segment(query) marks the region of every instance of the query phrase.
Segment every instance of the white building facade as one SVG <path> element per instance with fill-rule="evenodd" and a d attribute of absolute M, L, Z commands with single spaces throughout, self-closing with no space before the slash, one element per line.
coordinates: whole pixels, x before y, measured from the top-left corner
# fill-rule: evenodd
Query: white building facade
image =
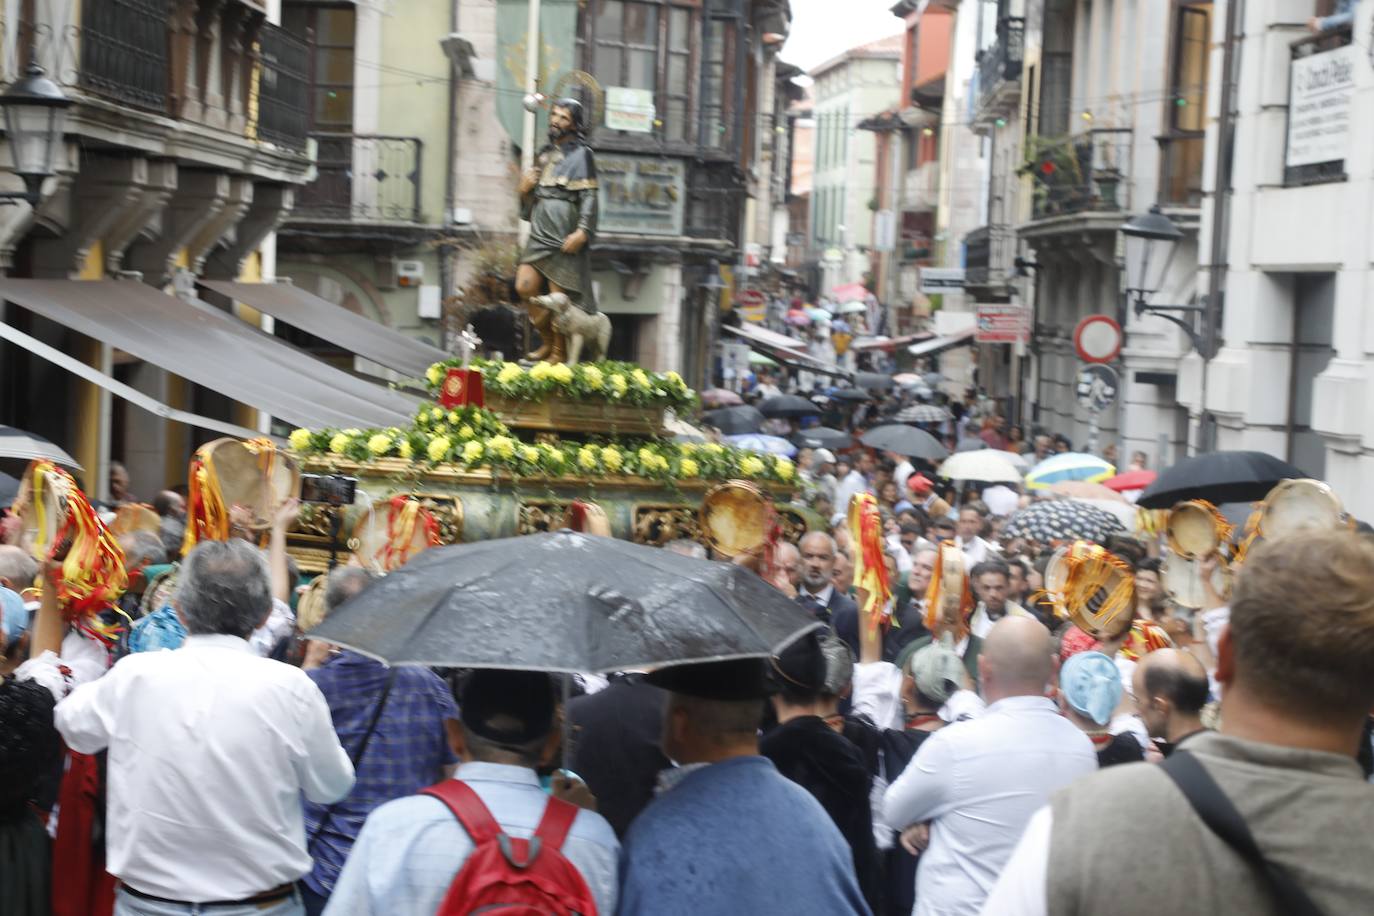
<path fill-rule="evenodd" d="M 1077 324 L 1088 315 L 1109 315 L 1124 324 L 1125 347 L 1113 367 L 1121 377 L 1117 403 L 1099 416 L 1101 449 L 1116 443 L 1123 465 L 1134 451 L 1144 452 L 1150 467 L 1169 465 L 1186 451 L 1189 413 L 1179 404 L 1179 367 L 1189 342 L 1180 329 L 1157 316 L 1129 314 L 1123 293 L 1121 224 L 1157 204 L 1184 232 L 1154 302 L 1190 305 L 1197 285 L 1198 235 L 1202 201 L 1203 137 L 1208 98 L 1207 61 L 1214 12 L 1212 2 L 1135 2 L 1123 0 L 1025 0 L 1021 120 L 1026 139 L 1020 166 L 1029 200 L 1018 231 L 1031 259 L 1023 269 L 1034 277 L 1034 327 L 1026 379 L 1028 426 L 1067 435 L 1077 449 L 1088 445 L 1093 417 L 1076 401 L 1075 384 L 1080 365 L 1072 337 Z"/>
<path fill-rule="evenodd" d="M 811 201 L 811 247 L 822 263 L 822 293 L 840 284 L 863 282 L 871 267 L 869 253 L 872 246 L 872 206 L 876 193 L 876 139 L 870 131 L 855 130 L 859 121 L 897 105 L 902 39 L 896 36 L 850 49 L 812 70 L 815 129 L 814 179 Z"/>
<path fill-rule="evenodd" d="M 1258 449 L 1292 462 L 1309 475 L 1329 481 L 1358 518 L 1374 513 L 1374 400 L 1369 397 L 1374 348 L 1374 321 L 1368 317 L 1374 247 L 1369 217 L 1374 208 L 1374 78 L 1368 38 L 1374 24 L 1374 4 L 1356 4 L 1353 25 L 1314 35 L 1306 29 L 1307 18 L 1332 11 L 1328 2 L 1242 3 L 1229 49 L 1235 75 L 1233 124 L 1224 125 L 1218 92 L 1212 92 L 1208 107 L 1206 193 L 1201 232 L 1207 264 L 1216 241 L 1216 263 L 1225 265 L 1224 285 L 1211 304 L 1219 332 L 1217 353 L 1209 362 L 1190 355 L 1181 374 L 1180 398 L 1191 410 L 1193 444 L 1200 449 Z M 1211 25 L 1211 71 L 1215 87 L 1220 81 L 1227 50 L 1227 0 L 1218 0 Z M 1230 193 L 1217 194 L 1210 165 L 1220 157 L 1231 169 Z M 1205 269 L 1198 285 L 1199 297 L 1209 291 Z"/>

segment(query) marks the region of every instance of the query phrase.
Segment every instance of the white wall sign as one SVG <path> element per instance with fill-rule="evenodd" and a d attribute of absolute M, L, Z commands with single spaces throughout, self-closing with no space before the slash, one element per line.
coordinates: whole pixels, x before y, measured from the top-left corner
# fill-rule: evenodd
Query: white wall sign
<path fill-rule="evenodd" d="M 653 156 L 603 155 L 597 157 L 600 208 L 598 230 L 602 232 L 670 236 L 682 234 L 686 191 L 686 169 L 683 160 Z"/>
<path fill-rule="evenodd" d="M 1355 87 L 1356 46 L 1346 46 L 1294 60 L 1290 70 L 1290 93 L 1286 166 L 1293 167 L 1343 161 L 1349 151 L 1351 102 Z"/>
<path fill-rule="evenodd" d="M 605 94 L 605 126 L 610 129 L 632 132 L 649 133 L 653 131 L 656 112 L 652 91 L 625 87 L 607 87 Z"/>

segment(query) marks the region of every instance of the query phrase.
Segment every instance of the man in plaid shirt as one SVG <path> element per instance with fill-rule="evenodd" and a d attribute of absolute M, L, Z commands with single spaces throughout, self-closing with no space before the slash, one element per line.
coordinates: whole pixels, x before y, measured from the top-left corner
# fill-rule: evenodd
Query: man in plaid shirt
<path fill-rule="evenodd" d="M 321 914 L 361 828 L 371 811 L 389 800 L 409 796 L 445 777 L 458 762 L 450 747 L 449 729 L 456 727 L 458 711 L 446 682 L 426 668 L 406 666 L 392 669 L 365 656 L 312 641 L 303 666 L 326 698 L 340 742 L 354 760 L 358 780 L 347 797 L 331 807 L 305 802 L 306 834 L 315 868 L 303 879 L 303 895 L 308 916 Z M 364 569 L 349 566 L 332 572 L 325 592 L 327 613 L 362 590 L 373 577 Z M 369 739 L 365 737 L 375 718 L 375 726 Z"/>

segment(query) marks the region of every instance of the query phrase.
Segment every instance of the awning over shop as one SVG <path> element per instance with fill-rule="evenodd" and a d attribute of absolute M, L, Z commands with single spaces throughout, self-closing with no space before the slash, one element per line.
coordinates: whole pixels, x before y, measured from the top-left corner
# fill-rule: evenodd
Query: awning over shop
<path fill-rule="evenodd" d="M 51 320 L 299 427 L 406 425 L 418 401 L 328 365 L 229 314 L 197 300 L 177 298 L 134 280 L 73 281 L 0 278 L 0 297 Z"/>
<path fill-rule="evenodd" d="M 909 353 L 916 356 L 931 356 L 956 346 L 974 343 L 975 328 L 970 327 L 952 335 L 936 337 L 920 342 L 908 348 Z"/>
<path fill-rule="evenodd" d="M 890 353 L 900 347 L 905 347 L 916 342 L 926 341 L 935 335 L 931 332 L 921 332 L 914 334 L 906 335 L 894 338 L 882 337 L 866 337 L 855 340 L 851 345 L 851 349 L 860 352 L 878 350 Z"/>
<path fill-rule="evenodd" d="M 268 314 L 277 319 L 376 363 L 412 378 L 421 378 L 429 365 L 448 358 L 445 352 L 286 282 L 256 283 L 199 280 L 200 285 Z"/>
<path fill-rule="evenodd" d="M 744 339 L 745 343 L 757 353 L 764 355 L 789 368 L 837 378 L 850 379 L 852 374 L 836 365 L 823 362 L 809 355 L 802 348 L 806 346 L 803 342 L 757 326 L 747 324 L 740 327 L 725 325 L 724 329 Z"/>

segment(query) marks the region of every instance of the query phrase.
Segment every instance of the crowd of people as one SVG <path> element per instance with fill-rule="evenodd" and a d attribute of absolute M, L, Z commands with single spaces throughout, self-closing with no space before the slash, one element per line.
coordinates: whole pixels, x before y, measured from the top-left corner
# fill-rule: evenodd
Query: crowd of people
<path fill-rule="evenodd" d="M 843 520 L 777 546 L 765 577 L 822 624 L 768 658 L 699 663 L 602 676 L 391 666 L 303 633 L 294 610 L 303 582 L 284 546 L 296 502 L 277 511 L 263 548 L 248 537 L 203 542 L 181 556 L 182 496 L 158 496 L 159 528 L 120 535 L 132 582 L 125 597 L 92 626 L 75 626 L 52 586 L 59 565 L 36 563 L 12 524 L 0 549 L 0 610 L 7 645 L 0 697 L 0 913 L 19 916 L 468 913 L 501 901 L 534 901 L 532 912 L 624 914 L 949 914 L 1356 913 L 1374 889 L 1359 864 L 1373 837 L 1374 541 L 1354 531 L 1314 532 L 1252 549 L 1227 600 L 1196 611 L 1172 605 L 1159 583 L 1158 543 L 1124 538 L 1107 546 L 1135 568 L 1134 625 L 1105 643 L 1080 630 L 1043 591 L 1049 546 L 1005 537 L 979 493 L 945 492 L 903 457 L 858 450 L 849 465 L 819 450 L 799 461 L 803 489 L 821 510 L 870 493 L 882 504 L 891 627 L 868 627 L 854 580 L 856 547 Z M 958 635 L 928 630 L 928 592 L 944 544 L 956 547 L 976 599 Z M 371 585 L 372 571 L 344 565 L 325 580 L 324 615 Z M 701 544 L 678 540 L 665 549 L 705 557 Z"/>

